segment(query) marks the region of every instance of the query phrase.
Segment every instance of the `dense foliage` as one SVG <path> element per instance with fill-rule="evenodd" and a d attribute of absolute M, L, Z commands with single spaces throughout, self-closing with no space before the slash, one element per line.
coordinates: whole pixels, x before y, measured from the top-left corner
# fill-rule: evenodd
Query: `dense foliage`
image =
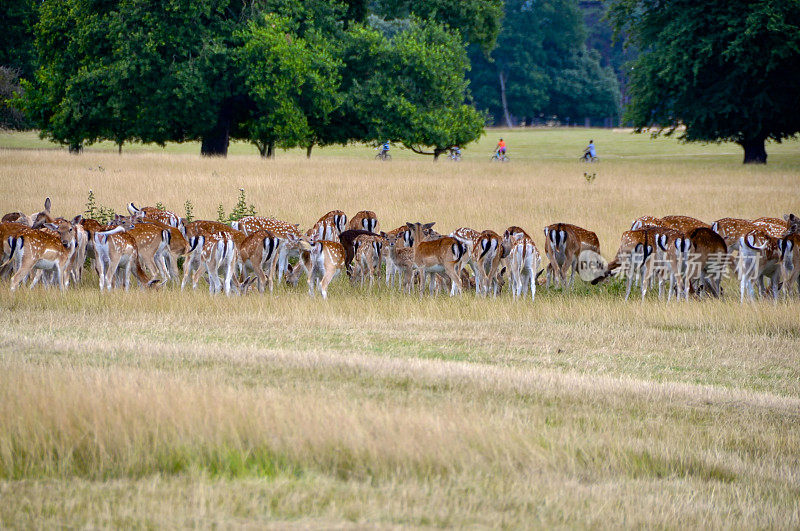
<path fill-rule="evenodd" d="M 473 68 L 470 75 L 475 102 L 479 107 L 488 111 L 496 122 L 510 126 L 519 121 L 529 123 L 537 119 L 548 119 L 555 117 L 563 122 L 619 116 L 620 99 L 618 83 L 612 68 L 601 66 L 599 53 L 585 46 L 586 34 L 581 11 L 576 0 L 506 0 L 503 27 L 498 39 L 497 48 L 489 55 L 476 46 L 472 48 L 471 57 Z"/>
<path fill-rule="evenodd" d="M 467 97 L 465 42 L 491 47 L 497 33 L 497 0 L 473 0 L 475 10 L 454 9 L 451 1 L 413 3 L 399 20 L 366 3 L 319 0 L 266 0 L 243 2 L 231 0 L 159 0 L 92 1 L 78 0 L 43 0 L 35 30 L 40 64 L 22 102 L 43 134 L 78 151 L 84 145 L 109 138 L 117 143 L 201 140 L 203 154 L 225 155 L 231 137 L 254 142 L 265 156 L 271 154 L 275 146 L 307 146 L 330 143 L 395 141 L 421 152 L 437 154 L 451 145 L 467 143 L 481 135 L 483 118 L 473 109 L 463 105 Z"/>
<path fill-rule="evenodd" d="M 634 64 L 630 76 L 628 117 L 640 131 L 652 128 L 670 135 L 676 132 L 687 141 L 731 141 L 739 143 L 744 149 L 744 162 L 766 163 L 765 143 L 768 139 L 780 141 L 800 132 L 800 0 L 708 0 L 703 2 L 634 0 L 613 0 L 609 14 L 617 30 L 626 34 L 630 43 L 643 51 Z"/>

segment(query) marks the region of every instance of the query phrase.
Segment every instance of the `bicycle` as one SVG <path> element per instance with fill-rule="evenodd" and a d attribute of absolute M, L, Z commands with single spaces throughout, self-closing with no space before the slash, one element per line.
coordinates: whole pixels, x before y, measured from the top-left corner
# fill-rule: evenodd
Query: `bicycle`
<path fill-rule="evenodd" d="M 499 151 L 495 151 L 492 156 L 491 160 L 493 161 L 491 162 L 509 162 L 510 160 L 507 154 L 498 152 Z"/>
<path fill-rule="evenodd" d="M 390 161 L 391 159 L 391 155 L 386 151 L 381 151 L 375 156 L 376 160 L 386 161 Z"/>
<path fill-rule="evenodd" d="M 589 163 L 599 162 L 599 157 L 595 156 L 591 156 L 587 150 L 579 159 L 579 161 Z"/>
<path fill-rule="evenodd" d="M 447 159 L 452 161 L 457 162 L 462 160 L 462 156 L 460 152 L 454 150 L 450 150 L 450 152 Z"/>

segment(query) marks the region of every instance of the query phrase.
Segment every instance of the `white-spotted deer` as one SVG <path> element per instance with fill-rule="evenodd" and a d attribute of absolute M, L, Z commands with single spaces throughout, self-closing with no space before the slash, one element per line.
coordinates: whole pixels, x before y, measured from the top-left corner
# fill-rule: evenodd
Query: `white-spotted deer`
<path fill-rule="evenodd" d="M 245 268 L 252 269 L 257 279 L 257 286 L 260 292 L 264 292 L 265 287 L 268 283 L 270 293 L 273 292 L 274 281 L 273 281 L 277 255 L 281 240 L 271 232 L 263 230 L 250 233 L 240 247 L 240 258 Z"/>
<path fill-rule="evenodd" d="M 199 265 L 192 278 L 192 287 L 196 288 L 204 269 L 208 276 L 209 291 L 213 294 L 224 290 L 226 295 L 230 295 L 235 276 L 235 271 L 239 258 L 238 248 L 232 235 L 227 232 L 203 233 L 191 236 L 189 240 L 191 252 L 184 265 L 184 278 L 180 287 L 184 287 L 193 265 Z M 222 266 L 226 272 L 224 282 L 219 279 L 219 271 Z"/>
<path fill-rule="evenodd" d="M 462 285 L 459 271 L 466 252 L 466 246 L 454 238 L 447 236 L 424 242 L 424 235 L 425 229 L 430 229 L 434 223 L 423 224 L 418 223 L 406 223 L 413 235 L 413 258 L 415 269 L 421 277 L 420 294 L 424 291 L 427 277 L 437 274 L 449 280 L 451 284 L 450 295 L 452 296 L 462 291 Z"/>
<path fill-rule="evenodd" d="M 621 238 L 620 245 L 615 257 L 608 265 L 605 272 L 593 280 L 591 284 L 596 284 L 614 274 L 621 272 L 627 277 L 626 294 L 624 299 L 628 300 L 633 284 L 634 278 L 638 276 L 641 283 L 642 300 L 644 300 L 652 271 L 652 263 L 656 244 L 654 229 L 638 229 L 624 232 Z"/>
<path fill-rule="evenodd" d="M 510 227 L 504 232 L 503 243 L 508 250 L 507 265 L 510 273 L 512 294 L 515 300 L 523 296 L 530 290 L 531 300 L 535 301 L 536 287 L 536 276 L 541 263 L 541 257 L 534 242 L 525 231 L 516 227 Z"/>
<path fill-rule="evenodd" d="M 293 235 L 289 237 L 301 252 L 308 253 L 306 261 L 301 258 L 301 264 L 307 270 L 309 293 L 313 297 L 318 288 L 324 300 L 327 299 L 327 289 L 330 283 L 345 267 L 345 252 L 343 246 L 339 243 L 326 240 L 307 240 Z"/>
<path fill-rule="evenodd" d="M 740 253 L 739 265 L 740 287 L 740 301 L 744 302 L 745 296 L 754 301 L 754 287 L 757 282 L 760 288 L 760 293 L 765 294 L 764 279 L 769 278 L 771 283 L 770 288 L 773 298 L 777 299 L 779 293 L 781 272 L 780 261 L 780 252 L 778 246 L 778 238 L 773 237 L 766 231 L 760 228 L 741 237 L 739 245 Z"/>
<path fill-rule="evenodd" d="M 55 279 L 61 290 L 65 290 L 69 282 L 69 266 L 75 247 L 75 229 L 71 223 L 63 221 L 50 227 L 60 236 L 54 236 L 47 232 L 34 229 L 29 229 L 10 237 L 9 244 L 10 249 L 9 260 L 16 262 L 16 270 L 11 279 L 11 291 L 15 291 L 19 284 L 25 280 L 33 269 L 45 271 L 54 271 Z"/>
<path fill-rule="evenodd" d="M 594 232 L 575 225 L 564 223 L 549 224 L 544 230 L 545 238 L 545 252 L 550 262 L 548 266 L 547 285 L 549 287 L 551 273 L 554 278 L 554 284 L 558 287 L 571 288 L 574 282 L 574 277 L 578 264 L 578 259 L 581 252 L 587 250 L 599 254 L 599 240 Z M 570 272 L 570 278 L 567 282 L 567 272 Z"/>
<path fill-rule="evenodd" d="M 361 287 L 363 287 L 366 276 L 369 276 L 370 288 L 374 287 L 375 276 L 379 275 L 381 262 L 383 243 L 383 239 L 381 236 L 367 235 L 360 235 L 354 240 L 355 258 L 354 256 L 353 279 L 359 278 Z"/>

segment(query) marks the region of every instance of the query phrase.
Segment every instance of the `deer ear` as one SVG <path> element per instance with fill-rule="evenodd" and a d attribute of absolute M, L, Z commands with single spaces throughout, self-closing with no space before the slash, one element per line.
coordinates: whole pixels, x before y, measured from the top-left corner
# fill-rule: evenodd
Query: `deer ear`
<path fill-rule="evenodd" d="M 58 230 L 58 226 L 56 224 L 52 223 L 44 223 L 42 226 L 52 230 Z"/>
<path fill-rule="evenodd" d="M 73 217 L 72 223 L 73 225 L 77 225 L 81 223 L 83 219 L 82 215 L 77 215 L 74 219 Z"/>
<path fill-rule="evenodd" d="M 428 229 L 432 228 L 435 224 L 435 222 L 429 222 L 431 223 L 426 223 L 423 227 L 423 228 Z"/>
<path fill-rule="evenodd" d="M 406 225 L 408 229 L 414 229 L 414 224 L 410 223 L 411 222 L 406 222 Z"/>
<path fill-rule="evenodd" d="M 45 211 L 49 214 L 50 212 L 51 204 L 51 200 L 48 196 L 45 200 L 44 205 Z"/>

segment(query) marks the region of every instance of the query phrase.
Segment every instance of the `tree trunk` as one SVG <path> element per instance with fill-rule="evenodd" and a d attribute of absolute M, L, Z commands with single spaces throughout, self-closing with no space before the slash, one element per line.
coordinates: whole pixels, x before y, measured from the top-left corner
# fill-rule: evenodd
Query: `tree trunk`
<path fill-rule="evenodd" d="M 272 159 L 276 158 L 275 157 L 275 142 L 274 140 L 270 140 L 267 146 L 267 152 L 266 157 Z"/>
<path fill-rule="evenodd" d="M 433 157 L 434 162 L 438 161 L 439 156 L 447 151 L 446 149 L 436 148 L 434 148 Z"/>
<path fill-rule="evenodd" d="M 122 142 L 118 143 L 118 155 L 121 155 L 122 151 Z"/>
<path fill-rule="evenodd" d="M 314 144 L 312 143 L 313 144 L 309 144 L 306 149 L 306 157 L 310 159 L 312 151 Z"/>
<path fill-rule="evenodd" d="M 505 89 L 505 78 L 501 70 L 498 75 L 499 75 L 499 79 L 501 92 L 501 101 L 503 109 L 505 119 L 507 127 L 511 128 L 513 126 L 510 115 L 508 109 L 506 94 Z"/>
<path fill-rule="evenodd" d="M 233 110 L 231 102 L 223 102 L 218 115 L 217 122 L 213 128 L 202 136 L 201 155 L 206 156 L 217 156 L 226 157 L 228 149 L 230 137 L 230 129 L 232 120 Z"/>
<path fill-rule="evenodd" d="M 81 143 L 71 143 L 68 148 L 69 152 L 69 153 L 77 155 L 77 154 L 81 154 L 83 150 L 83 147 Z"/>
<path fill-rule="evenodd" d="M 755 139 L 750 139 L 737 142 L 744 148 L 744 155 L 743 164 L 766 164 L 767 160 L 767 154 L 765 148 L 765 138 L 757 138 Z"/>
<path fill-rule="evenodd" d="M 262 158 L 266 158 L 267 145 L 268 144 L 259 142 L 255 142 L 255 144 Z"/>

